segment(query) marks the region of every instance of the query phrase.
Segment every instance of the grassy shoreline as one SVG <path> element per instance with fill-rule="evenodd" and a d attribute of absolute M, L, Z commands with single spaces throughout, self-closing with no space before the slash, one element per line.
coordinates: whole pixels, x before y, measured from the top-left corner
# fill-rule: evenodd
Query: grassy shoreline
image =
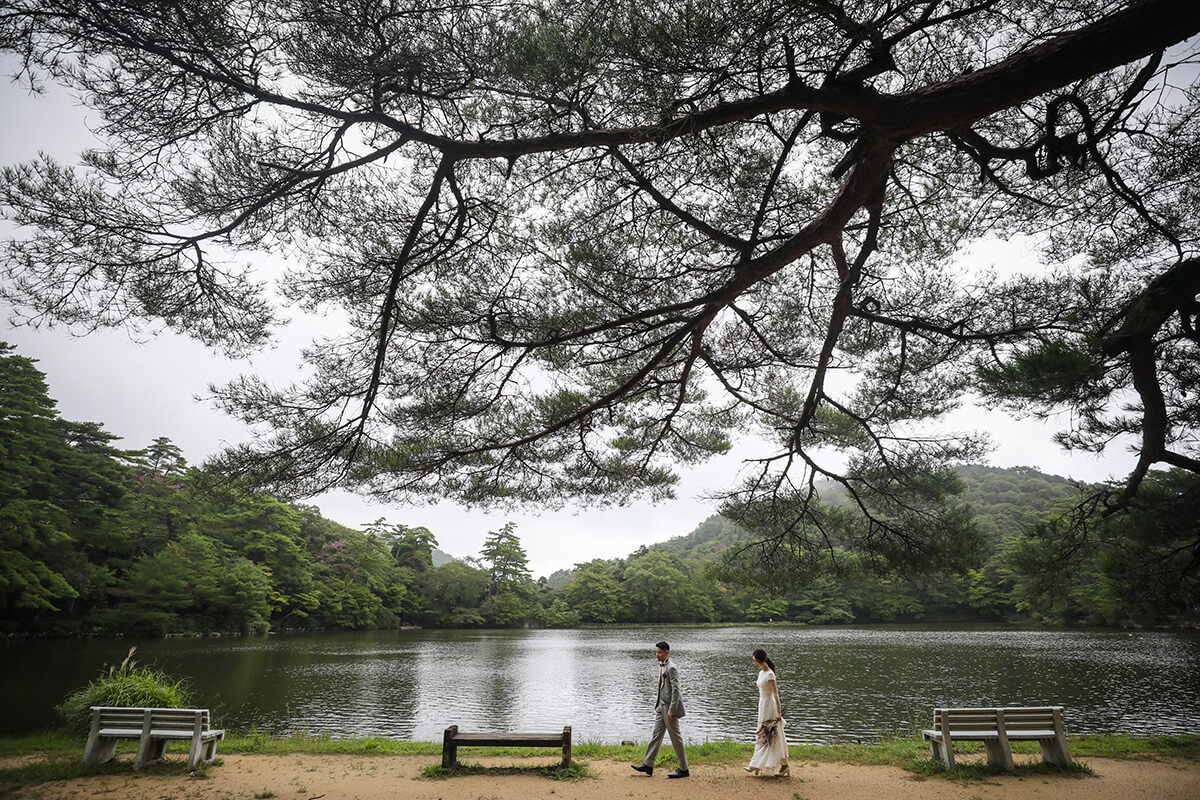
<path fill-rule="evenodd" d="M 321 735 L 275 736 L 253 732 L 229 735 L 217 748 L 220 754 L 322 754 L 436 756 L 441 754 L 441 742 L 410 742 L 380 737 L 336 738 Z M 848 743 L 811 745 L 795 744 L 789 747 L 790 760 L 871 765 L 887 764 L 907 768 L 929 759 L 929 746 L 919 738 L 896 737 L 869 744 Z M 1074 758 L 1123 758 L 1168 757 L 1200 762 L 1200 735 L 1137 736 L 1123 735 L 1080 735 L 1068 739 Z M 0 737 L 0 758 L 35 756 L 51 759 L 80 758 L 85 738 L 58 730 L 24 737 Z M 713 741 L 687 746 L 689 761 L 696 764 L 735 764 L 746 760 L 754 749 L 749 742 Z M 576 741 L 571 749 L 575 758 L 623 761 L 641 759 L 645 743 L 622 746 Z M 470 748 L 470 754 L 522 757 L 546 755 L 545 748 Z M 1014 753 L 1037 753 L 1039 748 L 1035 742 L 1013 742 Z M 956 743 L 956 752 L 982 752 L 982 746 L 976 743 Z M 659 763 L 670 764 L 675 759 L 666 747 Z M 122 742 L 118 752 L 131 752 L 136 742 Z"/>
<path fill-rule="evenodd" d="M 319 754 L 326 755 L 423 757 L 429 761 L 423 771 L 426 779 L 440 779 L 460 774 L 540 774 L 549 779 L 575 781 L 595 777 L 587 764 L 594 761 L 641 761 L 645 744 L 609 745 L 587 742 L 574 743 L 572 768 L 563 771 L 555 764 L 483 765 L 467 762 L 451 773 L 440 768 L 441 742 L 403 742 L 380 737 L 339 739 L 323 736 L 273 736 L 252 732 L 229 736 L 219 747 L 216 764 L 203 766 L 194 773 L 200 777 L 222 767 L 222 756 L 249 754 L 276 756 Z M 120 759 L 90 768 L 81 763 L 84 740 L 80 735 L 57 731 L 22 737 L 0 737 L 0 759 L 12 759 L 17 763 L 0 767 L 0 800 L 22 796 L 23 790 L 47 782 L 72 780 L 89 776 L 129 773 L 136 741 L 121 742 L 118 747 Z M 930 758 L 928 746 L 919 738 L 894 738 L 870 744 L 791 745 L 790 760 L 800 768 L 806 763 L 836 763 L 857 766 L 890 766 L 909 771 L 915 779 L 937 776 L 955 781 L 986 779 L 998 771 L 977 759 L 949 772 Z M 1078 778 L 1097 776 L 1087 762 L 1089 758 L 1124 759 L 1178 759 L 1200 764 L 1200 735 L 1139 737 L 1118 735 L 1072 737 L 1069 742 L 1075 762 L 1064 770 L 1035 761 L 1017 765 L 1017 775 L 1066 773 Z M 754 746 L 741 742 L 705 742 L 687 747 L 690 766 L 727 768 L 747 763 Z M 545 749 L 517 748 L 471 748 L 459 756 L 555 759 L 555 754 Z M 147 766 L 143 772 L 178 775 L 183 755 L 177 748 L 164 763 Z M 1013 743 L 1014 753 L 1038 753 L 1036 742 Z M 670 748 L 664 748 L 658 763 L 665 768 L 673 765 L 675 760 Z M 959 753 L 982 752 L 982 745 L 967 743 L 955 748 Z"/>

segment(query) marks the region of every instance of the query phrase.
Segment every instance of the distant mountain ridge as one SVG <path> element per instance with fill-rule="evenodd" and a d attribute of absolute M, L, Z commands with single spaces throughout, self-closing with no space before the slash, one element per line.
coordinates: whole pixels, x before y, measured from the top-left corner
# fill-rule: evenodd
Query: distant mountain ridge
<path fill-rule="evenodd" d="M 1069 479 L 1023 466 L 1003 468 L 980 465 L 965 465 L 957 468 L 956 472 L 964 484 L 964 491 L 958 498 L 959 502 L 970 505 L 975 513 L 977 523 L 991 544 L 995 544 L 1007 536 L 1014 535 L 1035 515 L 1046 510 L 1060 499 L 1074 495 L 1077 491 L 1077 484 Z M 706 561 L 717 558 L 728 547 L 747 538 L 746 531 L 719 514 L 713 514 L 690 532 L 647 547 L 662 550 L 686 560 L 691 559 Z M 828 502 L 838 502 L 840 487 L 830 482 L 825 482 L 817 486 Z M 562 583 L 569 579 L 571 570 L 567 570 L 554 576 Z"/>

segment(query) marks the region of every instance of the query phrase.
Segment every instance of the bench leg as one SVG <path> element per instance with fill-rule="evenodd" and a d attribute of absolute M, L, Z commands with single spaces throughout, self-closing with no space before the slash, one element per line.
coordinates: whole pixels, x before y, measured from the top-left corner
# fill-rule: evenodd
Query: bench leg
<path fill-rule="evenodd" d="M 85 747 L 84 760 L 85 765 L 93 765 L 98 763 L 99 751 L 101 742 L 99 737 L 100 723 L 100 709 L 94 708 L 91 713 L 92 714 L 89 728 L 89 732 Z"/>
<path fill-rule="evenodd" d="M 1004 771 L 1011 772 L 1015 769 L 1010 749 L 1006 744 L 996 740 L 985 740 L 985 745 L 988 763 L 997 766 Z"/>
<path fill-rule="evenodd" d="M 145 735 L 140 738 L 134 764 L 134 769 L 139 770 L 146 764 L 153 760 L 151 753 L 151 748 L 155 746 L 156 741 Z"/>
<path fill-rule="evenodd" d="M 203 759 L 204 750 L 206 750 L 205 743 L 199 742 L 194 742 L 190 748 L 187 769 L 191 771 L 196 769 Z"/>
<path fill-rule="evenodd" d="M 115 738 L 97 736 L 93 739 L 89 739 L 84 756 L 84 763 L 89 766 L 94 766 L 114 759 L 117 742 Z"/>
<path fill-rule="evenodd" d="M 567 770 L 570 766 L 572 745 L 571 744 L 572 728 L 566 725 L 563 730 L 563 744 L 562 751 L 563 755 L 562 762 L 562 768 Z"/>
<path fill-rule="evenodd" d="M 157 741 L 156 745 L 152 749 L 152 755 L 155 760 L 161 760 L 165 757 L 169 741 L 165 739 Z"/>
<path fill-rule="evenodd" d="M 445 729 L 443 741 L 442 764 L 442 769 L 451 769 L 456 765 L 457 747 L 453 740 L 458 731 L 458 726 L 454 725 Z"/>
<path fill-rule="evenodd" d="M 140 741 L 134 766 L 135 770 L 140 769 L 147 764 L 162 760 L 165 756 L 168 744 L 168 740 L 164 739 L 159 739 L 147 738 Z"/>
<path fill-rule="evenodd" d="M 931 751 L 931 756 L 933 760 L 941 762 L 948 768 L 954 768 L 955 761 L 951 744 L 946 740 L 941 740 L 934 738 L 929 739 Z"/>
<path fill-rule="evenodd" d="M 1055 738 L 1039 740 L 1044 762 L 1062 767 L 1069 766 L 1071 759 L 1065 740 L 1059 740 Z"/>

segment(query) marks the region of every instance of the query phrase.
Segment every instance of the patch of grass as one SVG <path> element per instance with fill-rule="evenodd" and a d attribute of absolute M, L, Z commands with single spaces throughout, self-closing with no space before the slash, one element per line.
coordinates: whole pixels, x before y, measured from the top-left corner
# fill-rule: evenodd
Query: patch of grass
<path fill-rule="evenodd" d="M 200 762 L 188 775 L 199 778 L 209 778 L 212 769 L 223 765 L 223 759 L 217 756 L 212 762 Z M 168 762 L 165 761 L 151 766 L 158 767 L 166 765 Z"/>
<path fill-rule="evenodd" d="M 408 742 L 379 737 L 339 739 L 317 734 L 280 736 L 272 736 L 255 731 L 240 735 L 227 735 L 219 747 L 226 753 L 281 754 L 300 753 L 366 755 L 441 755 L 441 742 Z"/>
<path fill-rule="evenodd" d="M 13 738 L 0 738 L 0 757 L 41 756 L 44 760 L 0 771 L 0 800 L 21 794 L 18 789 L 40 783 L 132 769 L 128 758 L 86 769 L 82 762 L 85 735 L 58 731 Z M 918 777 L 938 776 L 958 781 L 976 781 L 998 773 L 987 764 L 963 764 L 950 772 L 929 758 L 929 744 L 911 736 L 897 736 L 870 744 L 792 745 L 788 750 L 793 763 L 809 762 L 898 766 Z M 228 736 L 218 747 L 223 754 L 238 753 L 288 754 L 293 753 L 347 754 L 351 756 L 441 756 L 442 742 L 393 740 L 381 738 L 336 739 L 320 734 L 276 736 L 253 730 L 244 734 Z M 1104 735 L 1096 736 L 1071 736 L 1068 740 L 1073 758 L 1177 758 L 1200 763 L 1200 735 L 1150 736 Z M 710 741 L 688 747 L 688 761 L 693 765 L 732 765 L 748 763 L 754 748 L 748 742 Z M 571 754 L 577 758 L 640 762 L 647 745 L 602 745 L 595 742 L 576 742 Z M 464 775 L 463 769 L 487 770 L 487 774 L 507 774 L 504 770 L 541 773 L 556 780 L 579 780 L 590 775 L 586 768 L 577 775 L 574 768 L 564 776 L 557 765 L 507 768 L 465 767 L 450 774 Z M 480 747 L 472 755 L 517 758 L 546 756 L 546 747 Z M 1062 774 L 1063 770 L 1037 762 L 1018 765 L 1017 775 Z M 984 753 L 981 742 L 955 742 L 954 751 L 960 754 Z M 1013 742 L 1013 753 L 1040 753 L 1037 741 Z M 658 768 L 670 768 L 677 762 L 670 747 L 663 747 L 658 760 Z M 149 766 L 148 770 L 183 771 L 185 766 L 177 759 Z M 132 754 L 138 745 L 135 740 L 118 741 L 118 754 Z M 1092 775 L 1091 768 L 1078 762 L 1067 770 L 1079 775 Z M 446 777 L 437 765 L 426 770 L 427 777 Z M 195 777 L 206 777 L 211 766 L 202 765 Z"/>
<path fill-rule="evenodd" d="M 566 769 L 559 763 L 543 765 L 520 766 L 516 765 L 492 767 L 460 762 L 454 768 L 446 769 L 439 764 L 427 766 L 423 771 L 424 777 L 431 779 L 442 779 L 466 775 L 538 775 L 555 780 L 576 781 L 594 777 L 587 764 L 573 759 L 571 763 Z"/>
<path fill-rule="evenodd" d="M 717 741 L 688 746 L 686 750 L 688 755 L 689 764 L 695 762 L 709 764 L 733 764 L 748 760 L 753 752 L 753 745 L 734 742 Z M 591 742 L 573 744 L 572 753 L 585 758 L 597 758 L 606 760 L 640 762 L 644 757 L 646 745 L 642 743 L 627 745 L 605 745 Z M 668 766 L 677 763 L 672 747 L 663 747 L 656 762 L 656 767 Z M 530 750 L 530 755 L 536 755 L 536 751 Z"/>
<path fill-rule="evenodd" d="M 90 726 L 92 706 L 169 708 L 185 708 L 190 706 L 190 691 L 185 681 L 175 679 L 160 670 L 137 666 L 133 658 L 136 647 L 132 647 L 121 665 L 108 667 L 94 680 L 70 693 L 55 709 L 63 720 L 68 730 L 86 735 Z"/>
<path fill-rule="evenodd" d="M 128 763 L 120 763 L 112 762 L 90 767 L 83 764 L 82 759 L 77 758 L 58 758 L 42 761 L 37 761 L 20 766 L 6 769 L 0 769 L 0 798 L 17 797 L 24 795 L 23 790 L 30 786 L 52 781 L 68 780 L 93 775 L 112 774 L 130 769 Z"/>
<path fill-rule="evenodd" d="M 61 731 L 50 731 L 17 738 L 0 738 L 0 757 L 36 754 L 44 754 L 65 755 L 74 753 L 81 757 L 86 740 L 78 734 Z"/>
<path fill-rule="evenodd" d="M 865 744 L 852 743 L 823 745 L 796 745 L 789 747 L 789 760 L 794 761 L 805 761 L 842 763 L 858 765 L 888 765 L 906 768 L 915 761 L 928 756 L 928 746 L 921 741 L 908 738 L 887 738 L 877 743 Z"/>
<path fill-rule="evenodd" d="M 1013 772 L 1007 774 L 997 766 L 982 762 L 974 762 L 956 765 L 955 769 L 947 769 L 942 763 L 931 758 L 914 761 L 908 768 L 919 776 L 940 776 L 950 780 L 967 783 L 1001 775 L 1011 775 L 1021 777 L 1037 775 L 1065 775 L 1077 777 L 1098 777 L 1097 773 L 1086 763 L 1074 760 L 1067 767 L 1060 767 L 1039 761 L 1016 764 Z"/>
<path fill-rule="evenodd" d="M 1124 758 L 1171 757 L 1200 762 L 1200 735 L 1185 735 L 1140 737 L 1124 735 L 1105 735 L 1103 736 L 1085 736 L 1069 738 L 1068 742 L 1073 755 L 1084 757 Z"/>
<path fill-rule="evenodd" d="M 128 759 L 116 759 L 99 765 L 89 766 L 83 763 L 80 751 L 65 757 L 58 755 L 19 766 L 0 770 L 0 798 L 20 797 L 28 787 L 48 782 L 69 780 L 97 775 L 127 774 L 132 772 L 132 762 Z M 139 774 L 148 775 L 188 775 L 185 758 L 169 758 L 144 766 Z M 217 759 L 212 763 L 200 764 L 191 775 L 195 777 L 207 777 L 212 767 L 221 765 L 221 760 Z"/>
<path fill-rule="evenodd" d="M 952 779 L 965 780 L 999 774 L 999 770 L 986 764 L 963 764 L 955 771 L 947 771 L 930 757 L 928 744 L 918 737 L 899 736 L 868 744 L 793 745 L 789 747 L 789 758 L 794 764 L 802 761 L 859 765 L 886 765 L 899 767 L 920 776 L 942 775 Z M 1069 745 L 1074 759 L 1094 757 L 1119 758 L 1171 757 L 1200 762 L 1200 735 L 1147 737 L 1117 736 L 1085 736 L 1069 738 Z M 748 761 L 753 749 L 752 745 L 732 742 L 711 742 L 687 747 L 689 763 L 693 765 L 730 765 Z M 644 753 L 644 744 L 618 746 L 581 743 L 574 748 L 574 752 L 594 758 L 619 761 L 639 761 Z M 1070 773 L 1085 776 L 1095 775 L 1089 766 L 1076 760 L 1069 767 L 1061 768 L 1037 762 L 1018 765 L 1015 774 L 1021 775 Z M 982 754 L 985 748 L 981 742 L 955 743 L 955 753 L 961 755 Z M 1011 750 L 1016 754 L 1039 754 L 1041 749 L 1036 742 L 1014 742 Z M 655 766 L 671 765 L 676 761 L 669 747 L 664 749 Z"/>

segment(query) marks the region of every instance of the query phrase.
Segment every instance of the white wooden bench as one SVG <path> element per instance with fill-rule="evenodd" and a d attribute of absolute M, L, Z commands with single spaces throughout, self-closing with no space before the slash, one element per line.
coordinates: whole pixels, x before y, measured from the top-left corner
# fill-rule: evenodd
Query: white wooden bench
<path fill-rule="evenodd" d="M 570 767 L 572 727 L 566 725 L 560 733 L 482 733 L 460 732 L 456 724 L 445 729 L 443 743 L 442 768 L 451 769 L 457 764 L 457 751 L 459 746 L 532 747 L 561 747 L 562 755 L 562 768 Z"/>
<path fill-rule="evenodd" d="M 169 741 L 190 741 L 188 769 L 193 770 L 201 761 L 210 762 L 215 758 L 217 741 L 224 737 L 224 730 L 210 730 L 208 709 L 127 708 L 123 707 L 92 707 L 91 725 L 84 755 L 84 762 L 90 766 L 112 760 L 118 739 L 137 739 L 139 743 L 134 768 L 139 769 L 147 763 L 163 758 Z"/>
<path fill-rule="evenodd" d="M 1067 766 L 1071 760 L 1066 738 L 1062 706 L 1044 707 L 974 708 L 950 708 L 934 709 L 933 729 L 922 731 L 923 738 L 930 742 L 933 759 L 942 761 L 948 768 L 955 768 L 953 741 L 983 741 L 986 748 L 988 761 L 1006 771 L 1012 771 L 1014 767 L 1009 743 L 1014 740 L 1039 741 L 1044 761 L 1060 766 Z"/>

